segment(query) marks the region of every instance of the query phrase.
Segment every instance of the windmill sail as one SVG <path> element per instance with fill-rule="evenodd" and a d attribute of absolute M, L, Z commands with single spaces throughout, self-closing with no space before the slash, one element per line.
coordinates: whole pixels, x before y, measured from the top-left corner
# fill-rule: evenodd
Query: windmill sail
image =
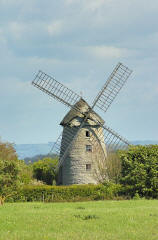
<path fill-rule="evenodd" d="M 101 127 L 98 132 L 97 135 L 99 138 L 101 142 L 106 144 L 106 148 L 108 152 L 113 151 L 120 149 L 124 149 L 128 147 L 130 144 L 130 142 L 123 137 L 121 136 L 113 130 L 106 125 L 102 125 L 99 123 Z M 93 145 L 95 145 L 96 138 L 94 137 L 93 136 L 92 141 Z"/>
<path fill-rule="evenodd" d="M 32 82 L 33 85 L 38 88 L 42 91 L 59 101 L 63 103 L 69 107 L 72 108 L 73 105 L 77 102 L 78 102 L 81 97 L 77 94 L 50 76 L 41 71 L 39 71 L 35 78 Z"/>
<path fill-rule="evenodd" d="M 71 148 L 73 142 L 76 138 L 78 134 L 80 129 L 82 126 L 77 128 L 75 127 L 70 127 L 68 126 L 64 128 L 64 130 L 59 136 L 57 140 L 53 146 L 50 152 L 50 153 L 54 153 L 58 155 L 59 157 L 59 163 L 57 167 L 59 168 L 63 163 L 67 155 Z"/>
<path fill-rule="evenodd" d="M 117 65 L 108 79 L 103 87 L 100 91 L 96 98 L 95 99 L 92 108 L 96 107 L 95 106 L 106 112 L 109 107 L 114 100 L 117 95 L 125 83 L 132 72 L 129 68 L 125 66 L 121 63 L 118 63 Z"/>
<path fill-rule="evenodd" d="M 58 156 L 60 156 L 61 141 L 62 139 L 62 133 L 61 133 L 52 147 L 49 153 L 49 154 L 54 153 Z"/>

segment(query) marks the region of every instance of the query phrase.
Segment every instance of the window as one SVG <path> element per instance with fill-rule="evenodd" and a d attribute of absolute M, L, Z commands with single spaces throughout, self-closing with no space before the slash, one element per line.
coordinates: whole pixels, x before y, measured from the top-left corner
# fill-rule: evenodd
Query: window
<path fill-rule="evenodd" d="M 92 146 L 90 145 L 86 145 L 86 152 L 92 152 Z"/>
<path fill-rule="evenodd" d="M 90 132 L 88 131 L 86 131 L 86 137 L 90 137 Z"/>
<path fill-rule="evenodd" d="M 86 171 L 90 171 L 91 169 L 91 164 L 86 164 Z"/>

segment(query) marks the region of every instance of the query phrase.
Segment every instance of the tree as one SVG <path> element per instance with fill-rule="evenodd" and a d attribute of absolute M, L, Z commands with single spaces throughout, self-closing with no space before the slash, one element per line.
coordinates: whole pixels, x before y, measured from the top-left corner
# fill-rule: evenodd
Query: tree
<path fill-rule="evenodd" d="M 126 193 L 131 194 L 129 195 L 134 196 L 137 192 L 140 196 L 153 197 L 158 197 L 158 145 L 148 145 L 146 146 L 131 146 L 128 151 L 124 151 L 120 152 L 120 156 L 122 165 L 121 169 L 121 174 L 120 183 L 121 183 L 127 188 Z"/>
<path fill-rule="evenodd" d="M 108 179 L 111 181 L 115 183 L 119 183 L 120 176 L 121 172 L 121 161 L 119 155 L 119 151 L 115 151 L 110 153 L 109 152 L 107 159 L 107 165 Z"/>
<path fill-rule="evenodd" d="M 19 160 L 19 168 L 20 166 L 19 178 L 22 185 L 25 185 L 30 184 L 33 178 L 33 173 L 32 164 L 26 164 L 24 160 Z"/>
<path fill-rule="evenodd" d="M 8 197 L 14 194 L 17 190 L 19 186 L 19 174 L 20 170 L 19 165 L 19 161 L 15 150 L 12 144 L 8 143 L 4 143 L 0 141 L 0 205 L 2 205 L 7 197 Z"/>
<path fill-rule="evenodd" d="M 95 167 L 93 175 L 97 182 L 101 183 L 110 182 L 118 183 L 119 181 L 120 174 L 121 170 L 121 163 L 119 155 L 117 151 L 110 151 L 105 158 L 100 158 L 100 157 L 95 159 Z"/>
<path fill-rule="evenodd" d="M 47 157 L 48 158 L 43 158 L 43 159 L 38 161 L 33 164 L 33 175 L 36 179 L 44 182 L 49 185 L 52 185 L 55 180 L 56 182 L 56 169 L 58 162 L 58 158 L 54 159 Z"/>

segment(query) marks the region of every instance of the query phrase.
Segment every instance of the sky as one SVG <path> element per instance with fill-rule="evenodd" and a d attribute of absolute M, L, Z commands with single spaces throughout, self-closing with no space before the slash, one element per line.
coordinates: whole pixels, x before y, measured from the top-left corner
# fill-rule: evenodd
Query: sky
<path fill-rule="evenodd" d="M 55 141 L 63 128 L 59 124 L 69 109 L 64 105 L 56 101 L 31 85 L 31 83 L 39 69 L 54 77 L 60 82 L 82 96 L 90 105 L 118 62 L 121 62 L 134 71 L 119 94 L 106 113 L 98 112 L 105 121 L 108 126 L 130 141 L 137 140 L 158 140 L 158 29 L 157 25 L 158 21 L 158 1 L 136 0 L 47 0 L 0 0 L 0 121 L 0 136 L 3 141 L 7 141 L 18 144 L 27 143 L 45 143 Z"/>

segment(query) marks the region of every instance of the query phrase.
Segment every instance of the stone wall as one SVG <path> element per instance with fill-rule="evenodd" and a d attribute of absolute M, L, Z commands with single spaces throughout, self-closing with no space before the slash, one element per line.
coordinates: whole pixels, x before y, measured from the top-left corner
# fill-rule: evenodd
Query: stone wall
<path fill-rule="evenodd" d="M 68 152 L 64 160 L 62 167 L 62 172 L 60 168 L 60 181 L 59 179 L 60 184 L 66 185 L 77 184 L 87 184 L 92 183 L 96 184 L 97 183 L 97 179 L 95 177 L 94 173 L 96 170 L 99 161 L 105 159 L 106 154 L 106 150 L 105 145 L 103 141 L 103 136 L 99 134 L 100 138 L 98 138 L 98 132 L 102 131 L 101 127 L 93 125 L 85 124 L 86 125 L 82 128 L 81 128 L 75 140 L 74 140 L 70 150 Z M 67 136 L 70 136 L 69 132 L 73 133 L 71 135 L 72 139 L 73 137 L 76 133 L 78 130 L 79 126 L 65 126 L 63 130 L 62 140 L 61 147 L 61 157 L 63 153 L 64 153 L 68 146 L 70 141 L 67 140 Z M 86 145 L 92 145 L 92 151 L 86 151 Z M 91 164 L 91 169 L 86 169 L 86 164 Z M 90 137 L 86 137 L 86 131 L 89 131 L 90 135 Z"/>

